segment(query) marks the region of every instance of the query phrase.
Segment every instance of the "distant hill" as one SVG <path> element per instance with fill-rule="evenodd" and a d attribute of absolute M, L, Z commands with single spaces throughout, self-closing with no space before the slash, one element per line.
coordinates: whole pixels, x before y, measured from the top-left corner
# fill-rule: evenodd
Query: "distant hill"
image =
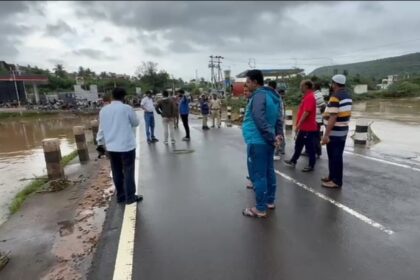
<path fill-rule="evenodd" d="M 355 76 L 358 74 L 362 77 L 380 79 L 386 77 L 387 75 L 400 74 L 398 75 L 420 73 L 420 52 L 411 54 L 375 60 L 348 64 L 328 66 L 321 67 L 314 70 L 310 75 L 320 76 L 329 76 L 334 75 L 335 71 L 342 74 L 344 70 L 347 70 L 349 76 Z"/>

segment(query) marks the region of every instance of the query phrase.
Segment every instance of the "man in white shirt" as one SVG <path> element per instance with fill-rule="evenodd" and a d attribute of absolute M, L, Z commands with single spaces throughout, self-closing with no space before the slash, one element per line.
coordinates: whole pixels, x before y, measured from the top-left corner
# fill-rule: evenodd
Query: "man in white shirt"
<path fill-rule="evenodd" d="M 322 131 L 321 133 L 321 128 L 323 125 L 323 117 L 322 115 L 325 110 L 326 106 L 326 105 L 323 94 L 321 90 L 321 85 L 318 83 L 316 83 L 314 88 L 315 90 L 316 104 L 317 108 L 316 121 L 318 125 L 318 138 L 317 136 L 315 140 L 316 142 L 316 153 L 319 158 L 322 154 L 321 141 Z"/>
<path fill-rule="evenodd" d="M 152 92 L 147 90 L 146 95 L 142 100 L 141 103 L 141 107 L 144 111 L 144 115 L 146 131 L 147 141 L 150 144 L 158 141 L 154 134 L 155 121 L 154 116 L 154 110 L 155 108 L 152 96 Z"/>
<path fill-rule="evenodd" d="M 112 93 L 113 101 L 108 105 L 102 108 L 99 114 L 99 130 L 97 136 L 97 141 L 98 145 L 105 145 L 109 155 L 111 166 L 114 184 L 116 188 L 117 202 L 129 204 L 143 200 L 141 196 L 136 196 L 135 173 L 135 155 L 136 143 L 133 129 L 139 125 L 139 121 L 137 116 L 132 107 L 123 103 L 126 92 L 124 88 L 115 88 Z"/>

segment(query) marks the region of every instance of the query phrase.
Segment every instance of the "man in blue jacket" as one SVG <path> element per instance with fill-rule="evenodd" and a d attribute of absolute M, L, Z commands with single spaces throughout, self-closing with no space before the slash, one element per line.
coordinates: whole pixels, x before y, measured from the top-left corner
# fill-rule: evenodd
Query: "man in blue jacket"
<path fill-rule="evenodd" d="M 179 107 L 179 111 L 183 125 L 185 129 L 186 135 L 182 140 L 185 141 L 190 141 L 190 130 L 188 121 L 189 109 L 189 98 L 185 96 L 185 93 L 183 89 L 179 89 L 178 92 L 180 100 Z"/>
<path fill-rule="evenodd" d="M 277 93 L 271 88 L 263 86 L 264 80 L 261 70 L 249 70 L 246 75 L 247 79 L 246 83 L 249 89 L 252 93 L 248 103 L 242 128 L 243 128 L 243 136 L 247 146 L 247 159 L 250 178 L 254 187 L 256 199 L 256 206 L 242 210 L 244 216 L 261 218 L 267 216 L 267 209 L 274 209 L 275 205 L 276 181 L 273 158 L 275 147 L 280 145 L 283 140 L 282 119 L 282 102 Z"/>

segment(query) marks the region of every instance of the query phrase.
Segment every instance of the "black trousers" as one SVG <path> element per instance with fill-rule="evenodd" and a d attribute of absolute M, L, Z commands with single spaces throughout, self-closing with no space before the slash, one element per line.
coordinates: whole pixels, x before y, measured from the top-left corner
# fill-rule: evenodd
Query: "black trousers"
<path fill-rule="evenodd" d="M 122 202 L 131 203 L 135 201 L 135 193 L 136 189 L 135 182 L 135 149 L 127 152 L 109 152 L 109 156 L 110 160 L 112 173 L 114 184 L 116 188 L 117 201 Z"/>
<path fill-rule="evenodd" d="M 188 114 L 181 114 L 181 117 L 184 128 L 186 133 L 186 137 L 189 138 L 190 138 L 190 130 L 188 120 Z"/>
<path fill-rule="evenodd" d="M 311 132 L 299 131 L 295 143 L 295 149 L 294 154 L 291 159 L 292 162 L 296 163 L 300 156 L 302 152 L 304 145 L 307 153 L 308 153 L 309 161 L 309 165 L 310 167 L 314 167 L 316 162 L 315 149 L 315 139 L 317 134 L 319 134 L 318 131 Z"/>
<path fill-rule="evenodd" d="M 342 186 L 343 182 L 343 154 L 345 146 L 345 139 L 340 139 L 336 137 L 330 137 L 330 141 L 327 145 L 327 151 L 329 163 L 329 177 L 333 182 L 339 186 Z"/>

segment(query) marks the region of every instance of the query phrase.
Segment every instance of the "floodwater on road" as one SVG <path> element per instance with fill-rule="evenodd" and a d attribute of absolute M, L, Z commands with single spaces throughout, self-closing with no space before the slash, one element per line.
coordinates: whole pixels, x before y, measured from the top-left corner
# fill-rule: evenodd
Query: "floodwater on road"
<path fill-rule="evenodd" d="M 363 102 L 355 103 L 353 107 L 352 120 L 350 129 L 354 131 L 356 120 L 362 118 L 372 120 L 371 128 L 374 133 L 379 137 L 380 141 L 375 144 L 369 145 L 368 149 L 375 154 L 388 158 L 392 158 L 415 164 L 420 164 L 420 98 L 409 98 L 405 99 L 372 100 Z M 347 144 L 353 146 L 353 142 L 350 138 Z"/>
<path fill-rule="evenodd" d="M 11 201 L 17 193 L 35 177 L 46 175 L 46 168 L 44 156 L 41 143 L 44 138 L 59 138 L 62 156 L 64 156 L 76 149 L 72 130 L 73 126 L 80 125 L 89 126 L 89 121 L 96 116 L 78 116 L 70 114 L 62 114 L 64 115 L 47 116 L 43 116 L 32 118 L 15 118 L 0 120 L 0 171 L 1 175 L 0 186 L 0 225 L 6 220 L 9 212 L 8 207 Z M 91 140 L 91 135 L 87 133 L 86 137 Z"/>

